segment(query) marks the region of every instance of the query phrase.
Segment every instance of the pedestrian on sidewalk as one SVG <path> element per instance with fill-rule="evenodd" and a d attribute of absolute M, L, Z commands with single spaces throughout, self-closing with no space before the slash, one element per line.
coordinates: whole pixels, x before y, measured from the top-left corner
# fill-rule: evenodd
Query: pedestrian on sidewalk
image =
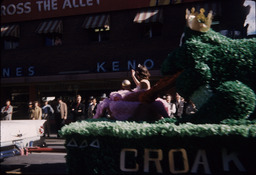
<path fill-rule="evenodd" d="M 2 107 L 1 112 L 2 115 L 1 120 L 12 120 L 13 108 L 11 104 L 11 101 L 10 100 L 6 100 L 6 106 Z"/>
<path fill-rule="evenodd" d="M 39 106 L 39 105 L 38 101 L 34 101 L 33 108 L 32 109 L 30 118 L 33 120 L 42 120 L 42 110 Z"/>
<path fill-rule="evenodd" d="M 73 106 L 72 108 L 72 112 L 74 117 L 73 121 L 75 122 L 76 121 L 80 121 L 84 119 L 85 111 L 85 105 L 81 102 L 82 98 L 81 95 L 77 95 L 76 100 L 76 101 Z"/>
<path fill-rule="evenodd" d="M 56 125 L 57 133 L 57 137 L 60 137 L 58 131 L 62 128 L 60 127 L 64 126 L 67 118 L 68 113 L 67 109 L 67 105 L 66 103 L 62 101 L 62 97 L 59 97 L 58 99 L 58 103 L 55 116 Z"/>
<path fill-rule="evenodd" d="M 46 120 L 46 122 L 44 124 L 44 131 L 45 129 L 44 135 L 44 137 L 46 133 L 49 138 L 50 136 L 50 118 L 54 112 L 53 107 L 52 109 L 51 105 L 49 105 L 47 100 L 45 100 L 44 105 L 42 108 L 42 119 Z"/>

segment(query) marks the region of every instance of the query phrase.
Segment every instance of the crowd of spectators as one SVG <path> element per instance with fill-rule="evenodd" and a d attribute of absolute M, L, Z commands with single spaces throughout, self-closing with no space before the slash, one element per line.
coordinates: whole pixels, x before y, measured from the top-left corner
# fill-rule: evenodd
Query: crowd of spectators
<path fill-rule="evenodd" d="M 91 119 L 96 113 L 97 106 L 99 102 L 104 100 L 104 99 L 108 98 L 105 92 L 103 95 L 97 98 L 93 96 L 90 97 L 87 104 L 85 98 L 84 100 L 80 94 L 76 96 L 75 100 L 66 101 L 61 97 L 58 98 L 51 101 L 44 100 L 42 103 L 44 105 L 40 105 L 39 101 L 29 102 L 28 107 L 28 118 L 32 120 L 39 120 L 43 119 L 46 120 L 44 127 L 45 131 L 45 135 L 50 136 L 51 128 L 51 123 L 54 123 L 57 130 L 60 130 L 61 127 L 68 123 L 72 122 L 81 121 L 87 119 Z M 194 114 L 197 110 L 195 105 L 190 101 L 186 102 L 177 92 L 174 99 L 170 94 L 167 94 L 161 98 L 167 101 L 170 106 L 170 118 L 181 118 L 183 114 L 189 115 Z M 13 107 L 10 100 L 6 100 L 6 105 L 2 107 L 1 112 L 1 120 L 12 120 Z M 107 114 L 104 114 L 105 117 L 111 117 Z M 54 119 L 54 122 L 50 121 Z"/>

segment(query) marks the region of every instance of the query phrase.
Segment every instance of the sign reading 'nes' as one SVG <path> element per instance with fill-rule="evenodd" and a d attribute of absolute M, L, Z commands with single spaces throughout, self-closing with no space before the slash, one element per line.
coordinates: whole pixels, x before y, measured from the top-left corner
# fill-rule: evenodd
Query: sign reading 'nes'
<path fill-rule="evenodd" d="M 2 23 L 16 22 L 20 21 L 33 20 L 37 19 L 58 17 L 65 16 L 77 15 L 103 12 L 119 10 L 140 8 L 157 6 L 160 5 L 165 5 L 179 3 L 183 2 L 200 1 L 198 0 L 182 0 L 184 1 L 178 0 L 174 1 L 170 0 L 10 0 L 3 0 L 1 4 L 1 17 Z"/>

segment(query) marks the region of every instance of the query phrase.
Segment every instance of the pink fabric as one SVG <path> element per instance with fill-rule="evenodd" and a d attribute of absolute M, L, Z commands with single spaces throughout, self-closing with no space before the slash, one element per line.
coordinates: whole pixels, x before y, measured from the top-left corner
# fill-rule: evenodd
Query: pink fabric
<path fill-rule="evenodd" d="M 112 116 L 117 120 L 122 120 L 120 121 L 128 120 L 133 114 L 136 108 L 139 106 L 140 102 L 136 102 L 122 101 L 111 101 L 109 105 L 109 108 L 111 112 L 111 116 Z"/>
<path fill-rule="evenodd" d="M 156 101 L 160 101 L 163 105 L 165 109 L 168 114 L 169 117 L 171 115 L 170 106 L 167 101 L 161 98 L 157 98 Z"/>
<path fill-rule="evenodd" d="M 103 114 L 105 110 L 109 110 L 110 115 L 116 119 L 116 120 L 120 120 L 122 121 L 127 120 L 133 116 L 135 111 L 141 103 L 137 100 L 138 98 L 139 93 L 143 91 L 140 91 L 136 90 L 136 92 L 132 92 L 127 90 L 118 90 L 120 91 L 115 91 L 110 93 L 110 97 L 106 99 L 105 99 L 98 104 L 97 107 L 96 113 L 93 118 L 96 119 L 102 117 Z M 164 99 L 158 98 L 157 97 L 156 101 L 161 102 L 168 115 L 170 115 L 170 112 L 169 105 Z M 136 101 L 133 100 L 137 99 L 136 100 Z"/>
<path fill-rule="evenodd" d="M 111 100 L 107 98 L 102 101 L 98 103 L 100 104 L 97 105 L 96 114 L 92 117 L 95 119 L 102 117 L 102 116 L 104 112 L 104 110 L 108 109 L 110 101 Z"/>
<path fill-rule="evenodd" d="M 110 93 L 110 99 L 114 101 L 123 100 L 124 97 L 132 93 L 133 93 L 133 91 L 123 90 L 118 90 L 120 91 L 115 91 Z"/>

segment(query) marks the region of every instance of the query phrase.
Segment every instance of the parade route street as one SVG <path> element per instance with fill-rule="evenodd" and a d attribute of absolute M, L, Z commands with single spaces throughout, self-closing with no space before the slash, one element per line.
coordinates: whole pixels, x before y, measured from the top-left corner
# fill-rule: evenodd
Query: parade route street
<path fill-rule="evenodd" d="M 18 156 L 6 158 L 2 163 L 1 161 L 1 172 L 0 174 L 67 174 L 67 168 L 65 159 L 66 153 L 52 152 L 33 152 L 23 156 Z M 45 140 L 48 148 L 64 148 L 64 139 L 51 138 Z"/>

